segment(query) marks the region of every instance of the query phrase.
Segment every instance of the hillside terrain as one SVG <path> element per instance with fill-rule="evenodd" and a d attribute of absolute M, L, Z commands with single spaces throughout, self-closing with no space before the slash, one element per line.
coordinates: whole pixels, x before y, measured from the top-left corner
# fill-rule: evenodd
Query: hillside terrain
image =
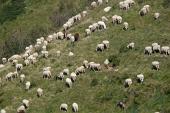
<path fill-rule="evenodd" d="M 20 83 L 18 78 L 11 81 L 6 81 L 5 76 L 10 72 L 15 71 L 15 67 L 9 63 L 5 64 L 5 67 L 0 69 L 0 77 L 2 78 L 2 82 L 0 85 L 0 109 L 5 109 L 9 113 L 16 113 L 17 108 L 20 106 L 23 99 L 30 99 L 30 105 L 26 113 L 61 113 L 59 108 L 62 103 L 68 103 L 68 109 L 67 113 L 72 113 L 71 106 L 75 101 L 79 106 L 79 113 L 153 113 L 157 112 L 164 113 L 170 113 L 170 57 L 159 53 L 155 53 L 151 55 L 144 55 L 144 48 L 155 42 L 159 43 L 162 46 L 170 46 L 170 0 L 135 0 L 136 4 L 127 11 L 119 10 L 119 1 L 115 0 L 109 0 L 108 5 L 104 2 L 102 5 L 95 8 L 90 8 L 91 1 L 79 0 L 70 0 L 71 6 L 67 5 L 63 5 L 69 0 L 63 0 L 63 3 L 58 0 L 25 0 L 26 10 L 17 12 L 17 19 L 5 17 L 0 19 L 0 36 L 3 43 L 8 41 L 6 37 L 11 36 L 10 33 L 14 34 L 16 38 L 7 47 L 13 47 L 6 51 L 11 54 L 5 54 L 6 50 L 4 47 L 1 57 L 5 57 L 16 53 L 20 53 L 29 45 L 36 42 L 36 39 L 42 36 L 46 37 L 50 34 L 62 30 L 62 26 L 67 20 L 69 18 L 86 9 L 89 14 L 78 22 L 77 22 L 67 31 L 70 33 L 80 33 L 80 40 L 73 45 L 69 40 L 56 40 L 49 44 L 47 48 L 49 55 L 48 59 L 40 57 L 35 65 L 30 65 L 24 68 L 19 74 L 26 74 L 26 81 L 31 81 L 31 87 L 29 91 L 25 91 L 25 83 Z M 91 71 L 87 68 L 85 73 L 78 76 L 76 81 L 73 84 L 72 88 L 68 88 L 65 84 L 65 79 L 69 76 L 65 76 L 64 80 L 56 80 L 56 78 L 63 69 L 68 68 L 70 72 L 74 72 L 77 67 L 81 66 L 84 60 L 100 63 L 102 67 L 101 71 Z M 100 20 L 102 16 L 106 16 L 110 20 L 106 22 L 107 30 L 97 31 L 85 38 L 85 29 L 87 29 L 89 25 Z M 60 16 L 64 16 L 60 21 L 51 22 L 48 17 L 57 10 L 56 8 L 59 3 L 63 6 L 69 8 L 63 11 L 61 6 L 62 13 Z M 112 16 L 116 14 L 122 16 L 123 20 L 129 23 L 129 29 L 125 31 L 123 28 L 123 24 L 113 25 L 112 20 Z M 113 69 L 108 69 L 104 66 L 103 62 L 114 55 L 119 62 Z M 104 40 L 108 40 L 110 43 L 110 48 L 102 52 L 95 52 L 96 46 Z M 42 78 L 43 68 L 49 66 L 50 66 L 52 71 L 52 78 L 48 80 Z M 151 6 L 150 11 L 146 16 L 140 16 L 139 11 L 146 3 Z M 158 71 L 152 69 L 152 61 L 160 61 L 160 70 Z M 136 75 L 140 74 L 141 72 L 145 77 L 142 84 L 136 82 Z M 124 87 L 124 80 L 130 77 L 133 81 L 131 86 L 127 88 Z M 42 97 L 38 98 L 36 94 L 37 90 L 40 86 L 44 91 L 44 95 Z M 115 105 L 120 101 L 125 101 L 126 108 L 123 110 Z M 132 42 L 136 43 L 134 49 L 127 49 L 127 45 Z M 158 20 L 154 20 L 153 15 L 156 12 L 160 12 L 160 17 Z M 109 5 L 113 8 L 107 13 L 102 10 Z M 74 53 L 74 56 L 70 57 L 68 55 L 70 51 Z M 61 56 L 57 57 L 57 51 L 61 51 Z M 30 40 L 21 46 L 19 47 L 20 43 L 24 43 L 26 40 Z M 5 0 L 0 0 L 0 4 L 2 2 L 8 4 Z M 18 62 L 23 64 L 23 59 Z M 3 32 L 9 32 L 4 36 Z M 76 10 L 72 9 L 74 5 Z M 5 28 L 9 26 L 9 30 Z M 1 11 L 0 15 L 3 15 Z M 57 16 L 52 15 L 56 18 Z M 28 39 L 28 34 L 30 35 Z"/>

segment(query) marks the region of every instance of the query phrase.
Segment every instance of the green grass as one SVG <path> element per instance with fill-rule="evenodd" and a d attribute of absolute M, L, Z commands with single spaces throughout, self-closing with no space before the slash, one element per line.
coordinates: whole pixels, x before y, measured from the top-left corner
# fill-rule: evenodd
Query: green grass
<path fill-rule="evenodd" d="M 170 84 L 169 86 L 170 79 L 169 74 L 170 76 L 170 57 L 164 57 L 159 54 L 154 54 L 150 56 L 144 55 L 143 51 L 144 47 L 150 45 L 154 42 L 157 42 L 162 45 L 170 45 L 169 41 L 170 31 L 169 24 L 170 26 L 170 12 L 169 8 L 164 8 L 162 5 L 163 1 L 161 0 L 154 1 L 150 0 L 141 3 L 142 0 L 129 10 L 126 12 L 119 10 L 117 5 L 119 1 L 113 0 L 109 4 L 114 7 L 109 13 L 104 13 L 103 9 L 107 5 L 103 5 L 93 10 L 89 10 L 89 15 L 80 22 L 73 26 L 70 30 L 71 33 L 79 32 L 81 37 L 80 41 L 73 46 L 71 46 L 70 42 L 65 40 L 61 41 L 57 40 L 49 45 L 48 48 L 50 55 L 48 59 L 40 58 L 37 64 L 28 66 L 22 71 L 26 76 L 26 80 L 30 80 L 33 85 L 27 93 L 24 89 L 24 84 L 20 84 L 18 79 L 11 82 L 4 81 L 0 91 L 0 108 L 6 108 L 7 112 L 10 113 L 16 112 L 17 107 L 21 104 L 22 99 L 26 98 L 31 100 L 30 106 L 27 112 L 30 113 L 60 113 L 59 109 L 60 103 L 67 103 L 69 107 L 68 113 L 71 113 L 71 104 L 76 101 L 79 105 L 80 113 L 120 113 L 153 113 L 156 111 L 160 111 L 163 113 L 170 113 Z M 69 68 L 71 73 L 77 67 L 82 65 L 83 60 L 92 61 L 103 64 L 104 60 L 112 55 L 116 55 L 120 60 L 119 67 L 118 65 L 119 72 L 110 71 L 102 67 L 102 71 L 94 72 L 87 70 L 85 74 L 80 75 L 77 80 L 70 89 L 66 87 L 64 81 L 54 80 L 55 76 L 61 72 L 65 68 Z M 104 15 L 110 17 L 107 23 L 107 30 L 105 31 L 93 33 L 88 39 L 84 37 L 84 31 L 90 24 L 99 20 Z M 111 21 L 111 16 L 115 14 L 121 15 L 123 17 L 123 21 L 127 21 L 131 27 L 126 31 L 122 30 L 123 25 L 118 25 L 112 26 Z M 95 52 L 96 45 L 106 39 L 110 41 L 110 48 L 103 52 Z M 42 80 L 42 69 L 46 66 L 52 66 L 52 71 L 53 79 L 47 80 Z M 151 4 L 151 12 L 147 15 L 141 18 L 138 14 L 139 9 L 145 4 Z M 9 71 L 14 71 L 15 68 L 8 65 L 7 63 L 7 68 L 0 70 L 0 74 L 3 79 Z M 160 61 L 160 71 L 151 70 L 151 62 L 155 60 Z M 145 77 L 144 84 L 138 84 L 135 79 L 137 74 L 143 73 Z M 123 84 L 125 79 L 129 77 L 133 79 L 133 85 L 129 88 L 124 88 Z M 126 108 L 124 111 L 116 107 L 116 103 L 121 100 L 126 100 Z M 36 92 L 38 87 L 44 88 L 44 93 L 43 97 L 37 99 Z M 135 42 L 135 50 L 128 50 L 124 49 L 131 41 Z M 159 20 L 155 21 L 153 18 L 153 12 L 160 12 L 161 16 Z M 75 55 L 73 58 L 69 58 L 68 55 L 69 51 L 73 51 Z M 56 53 L 57 50 L 61 50 L 62 54 L 58 59 Z M 31 5 L 33 10 L 37 11 L 33 5 Z M 33 0 L 31 4 L 35 4 Z"/>

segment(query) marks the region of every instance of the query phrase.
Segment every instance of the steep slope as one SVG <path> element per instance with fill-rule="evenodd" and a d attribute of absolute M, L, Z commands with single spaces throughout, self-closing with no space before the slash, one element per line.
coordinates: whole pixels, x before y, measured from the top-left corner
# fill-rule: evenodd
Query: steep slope
<path fill-rule="evenodd" d="M 109 5 L 104 4 L 93 10 L 89 10 L 89 15 L 71 28 L 69 32 L 74 33 L 79 32 L 81 39 L 73 46 L 68 40 L 56 40 L 47 47 L 50 54 L 48 59 L 40 58 L 36 64 L 25 67 L 22 73 L 26 74 L 26 80 L 31 81 L 32 87 L 28 92 L 24 90 L 25 84 L 21 84 L 18 79 L 11 82 L 6 82 L 4 79 L 6 74 L 16 69 L 8 64 L 5 68 L 0 70 L 0 74 L 3 79 L 3 84 L 0 91 L 0 109 L 5 108 L 10 113 L 15 113 L 17 108 L 21 103 L 22 99 L 26 98 L 31 100 L 30 106 L 27 112 L 30 113 L 60 113 L 59 109 L 60 103 L 67 103 L 69 107 L 68 113 L 71 113 L 71 104 L 74 102 L 78 102 L 80 109 L 79 113 L 104 113 L 125 113 L 123 112 L 132 113 L 153 113 L 156 111 L 160 111 L 164 113 L 170 113 L 170 90 L 169 86 L 170 78 L 169 79 L 170 71 L 169 72 L 170 64 L 170 58 L 159 54 L 153 54 L 150 56 L 144 55 L 143 51 L 145 46 L 151 45 L 153 42 L 157 42 L 161 45 L 166 45 L 170 46 L 169 42 L 170 30 L 169 26 L 170 24 L 170 10 L 163 7 L 163 1 L 161 0 L 154 1 L 150 0 L 144 2 L 143 0 L 138 0 L 135 5 L 128 11 L 122 11 L 118 9 L 118 0 L 113 0 L 108 3 L 113 9 L 108 13 L 104 13 L 103 8 Z M 83 60 L 94 61 L 103 64 L 104 60 L 112 55 L 116 55 L 120 60 L 120 65 L 115 68 L 120 70 L 116 72 L 113 70 L 107 70 L 103 65 L 102 70 L 103 71 L 95 72 L 87 70 L 85 74 L 80 75 L 75 83 L 74 83 L 72 88 L 67 88 L 65 85 L 65 81 L 56 80 L 55 77 L 65 68 L 69 68 L 72 73 L 77 67 L 82 65 Z M 91 24 L 100 20 L 102 15 L 108 16 L 109 20 L 107 23 L 107 30 L 103 31 L 98 31 L 92 34 L 89 38 L 85 38 L 84 30 Z M 127 31 L 122 30 L 123 25 L 113 25 L 111 22 L 111 17 L 115 14 L 121 15 L 123 17 L 123 21 L 127 21 L 130 25 Z M 110 41 L 110 48 L 103 52 L 95 52 L 96 45 L 106 39 Z M 52 66 L 52 71 L 53 79 L 45 80 L 42 77 L 42 69 L 47 66 Z M 151 12 L 147 15 L 141 18 L 138 14 L 139 9 L 146 4 L 151 4 Z M 160 71 L 151 70 L 151 62 L 155 60 L 160 61 Z M 139 84 L 135 80 L 138 73 L 143 73 L 145 76 L 145 80 L 143 84 Z M 124 88 L 123 83 L 126 78 L 133 78 L 133 85 L 129 88 Z M 121 100 L 126 100 L 126 109 L 122 110 L 116 106 L 116 103 Z M 36 91 L 38 87 L 44 88 L 44 96 L 40 98 L 37 98 Z M 132 41 L 135 42 L 135 50 L 127 50 L 126 45 Z M 153 18 L 153 12 L 160 12 L 161 16 L 159 20 L 155 21 Z M 59 59 L 56 55 L 56 50 L 60 50 L 62 53 Z M 76 55 L 73 57 L 67 57 L 70 50 Z"/>

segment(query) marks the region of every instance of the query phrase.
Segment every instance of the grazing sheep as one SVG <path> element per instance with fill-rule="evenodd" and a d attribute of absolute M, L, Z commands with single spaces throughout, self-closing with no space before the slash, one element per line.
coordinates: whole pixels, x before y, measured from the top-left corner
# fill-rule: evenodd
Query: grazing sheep
<path fill-rule="evenodd" d="M 106 25 L 105 22 L 102 21 L 98 21 L 98 27 L 100 30 L 105 29 L 106 29 Z"/>
<path fill-rule="evenodd" d="M 29 90 L 31 85 L 31 84 L 28 80 L 25 84 L 26 88 L 26 90 Z"/>
<path fill-rule="evenodd" d="M 66 84 L 70 89 L 72 86 L 72 80 L 70 78 L 66 78 Z"/>
<path fill-rule="evenodd" d="M 160 17 L 160 13 L 154 13 L 154 19 L 156 20 Z"/>
<path fill-rule="evenodd" d="M 64 38 L 64 33 L 62 32 L 58 32 L 57 35 L 57 37 L 55 38 L 63 40 Z"/>
<path fill-rule="evenodd" d="M 93 8 L 97 7 L 97 3 L 95 1 L 91 3 L 91 7 Z"/>
<path fill-rule="evenodd" d="M 47 70 L 43 71 L 43 78 L 49 78 L 47 79 L 51 78 L 51 71 L 50 70 Z"/>
<path fill-rule="evenodd" d="M 83 66 L 78 67 L 75 71 L 76 75 L 81 75 L 79 74 L 85 73 L 85 67 Z"/>
<path fill-rule="evenodd" d="M 126 87 L 130 87 L 132 84 L 132 79 L 129 78 L 125 80 L 124 86 Z"/>
<path fill-rule="evenodd" d="M 144 8 L 146 8 L 147 14 L 150 10 L 150 5 L 145 5 Z"/>
<path fill-rule="evenodd" d="M 153 61 L 152 64 L 152 68 L 156 70 L 159 70 L 160 68 L 159 64 L 161 64 L 157 61 Z"/>
<path fill-rule="evenodd" d="M 117 106 L 121 108 L 121 109 L 125 109 L 125 105 L 124 102 L 121 101 L 117 103 Z"/>
<path fill-rule="evenodd" d="M 0 113 L 6 113 L 6 110 L 5 109 L 1 109 Z"/>
<path fill-rule="evenodd" d="M 96 48 L 96 51 L 104 51 L 104 44 L 102 43 L 103 44 L 98 44 Z"/>
<path fill-rule="evenodd" d="M 23 99 L 22 102 L 23 106 L 25 106 L 26 110 L 29 106 L 29 100 L 25 99 Z"/>
<path fill-rule="evenodd" d="M 107 22 L 109 20 L 104 16 L 101 17 L 101 18 L 103 22 Z"/>
<path fill-rule="evenodd" d="M 28 58 L 30 56 L 26 53 L 22 55 L 22 57 L 24 60 Z"/>
<path fill-rule="evenodd" d="M 117 15 L 113 15 L 115 16 L 112 16 L 112 23 L 115 24 L 115 23 L 120 24 L 122 23 L 122 17 Z"/>
<path fill-rule="evenodd" d="M 89 68 L 93 71 L 100 71 L 101 69 L 101 65 L 93 62 L 90 62 L 89 64 Z"/>
<path fill-rule="evenodd" d="M 21 105 L 21 106 L 17 108 L 17 113 L 26 113 L 26 109 L 24 105 Z"/>
<path fill-rule="evenodd" d="M 83 11 L 82 13 L 82 17 L 88 16 L 87 15 L 87 11 Z"/>
<path fill-rule="evenodd" d="M 105 67 L 108 68 L 109 67 L 109 63 L 110 63 L 108 59 L 107 58 L 104 62 Z"/>
<path fill-rule="evenodd" d="M 167 55 L 169 55 L 170 53 L 170 47 L 168 46 L 162 46 L 161 49 L 161 53 Z"/>
<path fill-rule="evenodd" d="M 160 54 L 161 50 L 161 46 L 157 43 L 153 43 L 152 45 L 153 53 L 155 52 L 159 52 Z"/>
<path fill-rule="evenodd" d="M 75 82 L 77 76 L 76 73 L 72 72 L 70 75 L 70 77 L 73 83 L 74 82 Z"/>
<path fill-rule="evenodd" d="M 139 83 L 143 83 L 144 79 L 144 75 L 143 74 L 139 74 L 138 76 L 137 74 L 137 80 Z"/>
<path fill-rule="evenodd" d="M 43 95 L 43 89 L 39 88 L 37 90 L 37 96 L 40 97 Z"/>
<path fill-rule="evenodd" d="M 44 58 L 48 58 L 49 52 L 47 51 L 41 51 L 42 55 Z"/>
<path fill-rule="evenodd" d="M 13 71 L 12 78 L 17 78 L 19 74 L 18 73 L 16 70 L 14 73 Z"/>
<path fill-rule="evenodd" d="M 89 29 L 85 29 L 86 35 L 87 36 L 89 36 L 91 34 L 91 30 Z"/>
<path fill-rule="evenodd" d="M 127 47 L 127 48 L 132 49 L 135 47 L 135 43 L 133 42 L 132 42 L 128 44 Z"/>
<path fill-rule="evenodd" d="M 22 74 L 20 76 L 20 81 L 22 84 L 25 80 L 25 76 L 26 75 Z"/>
<path fill-rule="evenodd" d="M 117 16 L 117 24 L 121 24 L 122 22 L 122 17 L 121 16 Z"/>
<path fill-rule="evenodd" d="M 21 71 L 23 68 L 23 64 L 16 64 L 16 69 L 17 71 Z"/>
<path fill-rule="evenodd" d="M 63 72 L 64 75 L 69 75 L 69 69 L 64 69 Z"/>
<path fill-rule="evenodd" d="M 7 59 L 6 58 L 2 58 L 2 62 L 3 64 L 7 63 Z"/>
<path fill-rule="evenodd" d="M 71 57 L 75 55 L 74 54 L 73 52 L 69 52 L 69 55 L 67 56 Z"/>
<path fill-rule="evenodd" d="M 145 46 L 144 54 L 146 54 L 151 55 L 152 53 L 152 47 L 151 46 L 147 46 L 146 48 Z"/>
<path fill-rule="evenodd" d="M 71 43 L 74 43 L 75 42 L 75 38 L 76 37 L 72 36 L 70 38 Z"/>
<path fill-rule="evenodd" d="M 126 30 L 128 29 L 129 24 L 126 22 L 124 22 L 123 25 L 124 25 L 123 29 Z"/>
<path fill-rule="evenodd" d="M 147 10 L 144 6 L 139 12 L 140 16 L 143 16 L 147 14 Z"/>
<path fill-rule="evenodd" d="M 83 61 L 83 66 L 86 68 L 88 68 L 88 61 L 86 60 Z"/>
<path fill-rule="evenodd" d="M 129 5 L 126 1 L 121 2 L 123 1 L 119 2 L 119 8 L 123 10 L 129 10 L 130 6 Z"/>
<path fill-rule="evenodd" d="M 11 72 L 7 74 L 6 77 L 6 81 L 11 81 L 12 79 L 13 73 Z"/>
<path fill-rule="evenodd" d="M 66 112 L 67 112 L 68 106 L 66 103 L 64 103 L 60 105 L 60 110 Z"/>
<path fill-rule="evenodd" d="M 104 7 L 104 12 L 106 12 L 106 13 L 110 11 L 111 9 L 111 7 L 109 6 L 105 8 Z"/>
<path fill-rule="evenodd" d="M 56 52 L 58 57 L 61 56 L 61 51 L 58 51 Z"/>
<path fill-rule="evenodd" d="M 30 64 L 29 60 L 27 59 L 25 60 L 24 61 L 24 65 L 27 66 Z"/>
<path fill-rule="evenodd" d="M 108 49 L 109 47 L 109 41 L 108 40 L 104 40 L 102 43 L 104 44 L 104 49 Z"/>
<path fill-rule="evenodd" d="M 63 72 L 60 72 L 58 76 L 57 75 L 57 79 L 63 80 L 64 79 L 64 75 Z"/>
<path fill-rule="evenodd" d="M 72 106 L 73 113 L 74 112 L 78 112 L 78 104 L 77 103 L 73 103 Z"/>

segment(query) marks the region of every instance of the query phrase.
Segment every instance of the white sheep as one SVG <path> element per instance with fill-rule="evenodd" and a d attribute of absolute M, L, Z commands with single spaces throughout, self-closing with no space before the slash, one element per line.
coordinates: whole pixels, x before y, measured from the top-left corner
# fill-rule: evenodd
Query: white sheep
<path fill-rule="evenodd" d="M 47 79 L 51 78 L 51 71 L 50 70 L 47 70 L 43 71 L 43 78 L 49 78 Z"/>
<path fill-rule="evenodd" d="M 138 74 L 137 77 L 138 82 L 143 83 L 144 79 L 144 75 L 142 74 Z"/>
<path fill-rule="evenodd" d="M 63 72 L 64 75 L 69 75 L 69 69 L 64 69 Z"/>
<path fill-rule="evenodd" d="M 73 113 L 74 112 L 78 112 L 78 104 L 77 103 L 73 103 L 72 106 Z"/>
<path fill-rule="evenodd" d="M 101 65 L 97 63 L 91 62 L 89 64 L 89 68 L 93 71 L 100 71 L 101 69 Z"/>
<path fill-rule="evenodd" d="M 24 65 L 27 66 L 31 63 L 30 62 L 27 58 L 25 61 L 24 59 Z"/>
<path fill-rule="evenodd" d="M 98 26 L 100 30 L 102 29 L 106 29 L 106 25 L 105 22 L 101 21 L 98 21 Z"/>
<path fill-rule="evenodd" d="M 40 97 L 43 95 L 43 89 L 39 88 L 37 90 L 37 96 Z"/>
<path fill-rule="evenodd" d="M 88 61 L 86 60 L 83 61 L 83 66 L 86 68 L 88 68 Z"/>
<path fill-rule="evenodd" d="M 124 22 L 123 25 L 124 25 L 123 29 L 126 30 L 128 29 L 129 24 L 126 22 Z"/>
<path fill-rule="evenodd" d="M 2 58 L 2 62 L 3 64 L 7 63 L 7 58 Z"/>
<path fill-rule="evenodd" d="M 128 44 L 127 47 L 127 48 L 132 49 L 135 47 L 135 43 L 133 42 L 132 42 Z"/>
<path fill-rule="evenodd" d="M 62 32 L 58 32 L 57 35 L 57 39 L 59 39 L 63 40 L 64 38 L 64 33 Z"/>
<path fill-rule="evenodd" d="M 31 85 L 30 81 L 27 81 L 25 84 L 26 88 L 25 86 L 26 90 L 29 90 Z"/>
<path fill-rule="evenodd" d="M 102 5 L 103 4 L 103 0 L 97 0 L 98 5 Z"/>
<path fill-rule="evenodd" d="M 29 100 L 25 99 L 23 99 L 22 102 L 23 106 L 25 106 L 26 110 L 29 106 Z"/>
<path fill-rule="evenodd" d="M 75 55 L 74 54 L 73 52 L 69 52 L 69 55 L 67 56 L 71 57 Z"/>
<path fill-rule="evenodd" d="M 150 10 L 150 5 L 146 5 L 142 7 L 146 8 L 147 14 Z"/>
<path fill-rule="evenodd" d="M 21 105 L 21 106 L 17 108 L 17 113 L 26 113 L 26 109 L 24 105 Z"/>
<path fill-rule="evenodd" d="M 97 4 L 94 0 L 91 4 L 92 9 L 93 8 L 97 7 Z"/>
<path fill-rule="evenodd" d="M 85 29 L 86 36 L 89 36 L 91 34 L 91 30 L 89 29 Z"/>
<path fill-rule="evenodd" d="M 117 24 L 121 24 L 122 22 L 122 17 L 121 16 L 117 16 Z"/>
<path fill-rule="evenodd" d="M 71 35 L 70 40 L 73 44 L 75 42 L 75 38 L 76 37 L 72 36 Z"/>
<path fill-rule="evenodd" d="M 143 16 L 147 14 L 147 10 L 144 6 L 139 12 L 140 16 Z"/>
<path fill-rule="evenodd" d="M 154 53 L 155 52 L 159 52 L 160 54 L 161 50 L 161 46 L 160 45 L 156 45 L 152 47 Z"/>
<path fill-rule="evenodd" d="M 145 46 L 144 53 L 145 54 L 151 55 L 152 53 L 152 47 L 151 46 L 147 46 L 146 48 Z"/>
<path fill-rule="evenodd" d="M 96 51 L 104 51 L 104 44 L 102 43 L 103 44 L 98 44 L 96 48 Z"/>
<path fill-rule="evenodd" d="M 64 103 L 60 105 L 60 110 L 63 111 L 67 112 L 68 106 L 66 103 Z"/>
<path fill-rule="evenodd" d="M 44 58 L 48 58 L 49 52 L 47 51 L 41 51 L 42 55 Z"/>
<path fill-rule="evenodd" d="M 161 49 L 161 53 L 167 55 L 169 55 L 170 53 L 170 47 L 168 46 L 162 46 Z"/>
<path fill-rule="evenodd" d="M 111 9 L 111 7 L 109 6 L 105 8 L 104 7 L 104 12 L 106 12 L 106 13 L 110 11 Z"/>
<path fill-rule="evenodd" d="M 64 79 L 64 75 L 63 72 L 60 72 L 58 76 L 57 77 L 58 79 L 63 80 Z"/>
<path fill-rule="evenodd" d="M 72 72 L 70 75 L 70 77 L 73 83 L 74 82 L 75 82 L 77 76 L 76 73 Z"/>
<path fill-rule="evenodd" d="M 11 81 L 13 78 L 12 79 L 13 73 L 11 72 L 7 74 L 6 77 L 6 81 Z"/>
<path fill-rule="evenodd" d="M 101 18 L 103 22 L 107 22 L 109 20 L 104 16 L 101 17 Z"/>
<path fill-rule="evenodd" d="M 87 15 L 87 11 L 83 11 L 82 13 L 82 17 L 88 16 Z"/>
<path fill-rule="evenodd" d="M 20 81 L 22 84 L 25 80 L 25 76 L 26 75 L 22 74 L 20 76 Z"/>
<path fill-rule="evenodd" d="M 105 59 L 104 64 L 107 69 L 109 67 L 109 63 L 110 63 L 108 59 Z"/>
<path fill-rule="evenodd" d="M 6 113 L 6 110 L 5 109 L 1 109 L 0 113 Z"/>
<path fill-rule="evenodd" d="M 127 79 L 126 79 L 124 84 L 126 88 L 127 87 L 130 87 L 132 84 L 132 80 L 133 79 L 129 78 Z"/>
<path fill-rule="evenodd" d="M 109 41 L 107 40 L 103 40 L 102 42 L 104 45 L 104 49 L 108 49 L 109 47 Z"/>
<path fill-rule="evenodd" d="M 160 63 L 157 61 L 153 61 L 152 64 L 152 68 L 158 70 L 160 69 Z"/>
<path fill-rule="evenodd" d="M 119 2 L 119 8 L 125 10 L 129 10 L 129 8 L 130 8 L 128 3 L 125 1 L 121 2 Z"/>
<path fill-rule="evenodd" d="M 83 66 L 78 67 L 75 71 L 76 75 L 78 75 L 84 73 L 85 73 L 85 67 Z"/>
<path fill-rule="evenodd" d="M 46 46 L 42 46 L 42 51 L 46 51 L 47 46 L 46 48 Z"/>
<path fill-rule="evenodd" d="M 16 64 L 16 69 L 17 71 L 21 71 L 23 68 L 23 64 Z"/>
<path fill-rule="evenodd" d="M 72 80 L 70 78 L 66 78 L 66 85 L 71 88 L 72 86 Z"/>
<path fill-rule="evenodd" d="M 160 13 L 154 13 L 154 19 L 156 20 L 160 17 Z"/>

